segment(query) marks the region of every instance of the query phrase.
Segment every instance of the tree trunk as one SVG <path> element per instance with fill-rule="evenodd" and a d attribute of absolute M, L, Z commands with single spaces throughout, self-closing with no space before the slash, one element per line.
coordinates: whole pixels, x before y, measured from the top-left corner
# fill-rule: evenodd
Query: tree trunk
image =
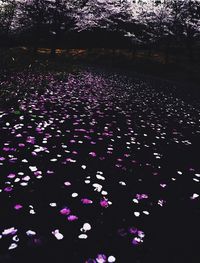
<path fill-rule="evenodd" d="M 169 63 L 170 49 L 170 45 L 169 41 L 167 41 L 165 47 L 165 64 L 168 64 Z"/>
<path fill-rule="evenodd" d="M 35 57 L 37 55 L 38 47 L 37 45 L 34 45 L 32 52 Z"/>
<path fill-rule="evenodd" d="M 92 47 L 88 47 L 87 52 L 89 56 L 92 52 Z"/>
<path fill-rule="evenodd" d="M 135 59 L 136 55 L 136 45 L 134 44 L 132 44 L 130 48 L 130 50 L 131 56 L 130 54 L 131 58 Z"/>
<path fill-rule="evenodd" d="M 188 40 L 186 44 L 187 51 L 188 53 L 188 57 L 190 62 L 194 62 L 193 46 L 193 44 L 191 40 Z"/>
<path fill-rule="evenodd" d="M 39 23 L 38 22 L 35 28 L 34 27 L 33 36 L 33 48 L 32 53 L 33 51 L 33 56 L 36 56 L 37 55 L 38 47 L 40 42 L 41 32 L 41 27 Z"/>
<path fill-rule="evenodd" d="M 152 53 L 152 47 L 153 46 L 149 45 L 148 50 L 148 57 L 151 57 Z"/>
<path fill-rule="evenodd" d="M 115 56 L 116 49 L 114 48 L 112 48 L 112 56 Z"/>
<path fill-rule="evenodd" d="M 56 56 L 56 47 L 54 45 L 51 49 L 51 56 L 54 57 Z"/>
<path fill-rule="evenodd" d="M 53 35 L 51 50 L 51 56 L 54 58 L 56 55 L 56 48 L 58 44 L 59 42 L 60 44 L 61 37 L 61 33 L 59 27 L 56 27 L 58 28 L 54 31 L 56 32 L 55 35 Z"/>

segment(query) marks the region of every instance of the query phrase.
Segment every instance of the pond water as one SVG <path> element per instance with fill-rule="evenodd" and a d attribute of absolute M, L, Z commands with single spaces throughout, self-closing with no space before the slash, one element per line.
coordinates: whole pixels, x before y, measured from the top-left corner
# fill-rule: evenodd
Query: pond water
<path fill-rule="evenodd" d="M 125 263 L 130 262 L 186 262 L 197 263 L 195 259 L 198 254 L 199 232 L 198 221 L 200 217 L 199 196 L 200 167 L 199 162 L 199 144 L 200 128 L 199 124 L 200 110 L 199 105 L 191 103 L 174 93 L 170 87 L 156 84 L 138 77 L 125 76 L 118 73 L 87 70 L 75 73 L 33 73 L 29 72 L 13 73 L 6 79 L 2 80 L 0 84 L 2 93 L 12 100 L 9 108 L 2 108 L 0 114 L 0 262 L 25 262 L 29 261 L 48 262 L 98 263 L 111 262 Z"/>

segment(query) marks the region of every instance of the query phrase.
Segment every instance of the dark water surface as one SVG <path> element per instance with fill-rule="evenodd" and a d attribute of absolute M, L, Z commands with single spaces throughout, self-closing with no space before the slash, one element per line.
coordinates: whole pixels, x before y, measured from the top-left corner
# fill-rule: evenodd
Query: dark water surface
<path fill-rule="evenodd" d="M 70 74 L 57 73 L 39 74 L 27 72 L 13 74 L 7 79 L 2 79 L 0 85 L 3 92 L 14 98 L 9 110 L 2 107 L 0 115 L 0 262 L 70 262 L 77 263 L 94 262 L 145 263 L 161 262 L 180 263 L 184 262 L 199 263 L 200 225 L 199 187 L 200 173 L 199 148 L 200 128 L 199 124 L 200 110 L 198 101 L 187 96 L 182 96 L 181 91 L 163 84 L 156 83 L 137 77 L 124 76 L 118 73 L 107 73 L 99 71 L 84 70 L 78 73 Z"/>

